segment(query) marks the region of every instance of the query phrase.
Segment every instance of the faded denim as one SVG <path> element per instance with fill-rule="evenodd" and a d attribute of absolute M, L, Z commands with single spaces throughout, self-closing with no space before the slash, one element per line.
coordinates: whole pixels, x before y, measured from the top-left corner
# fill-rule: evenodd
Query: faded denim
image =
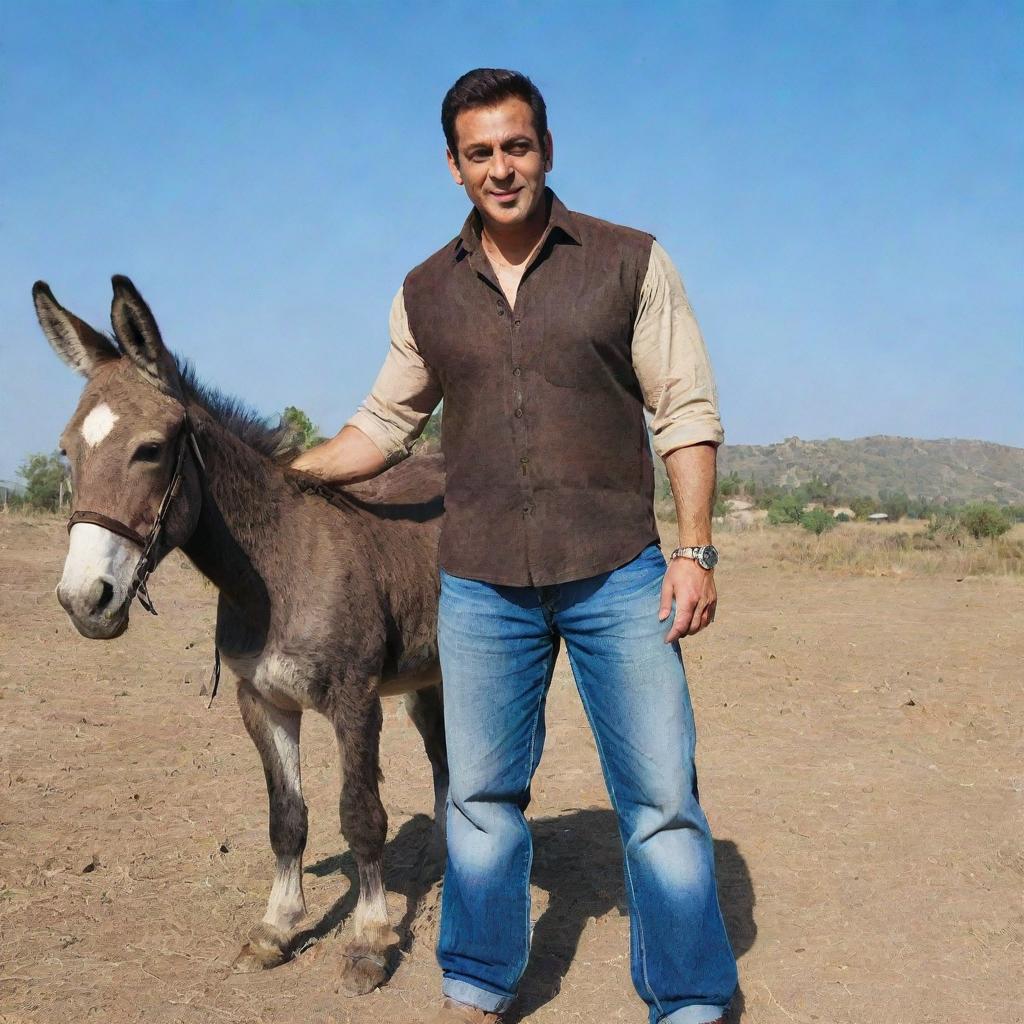
<path fill-rule="evenodd" d="M 448 854 L 438 951 L 446 996 L 498 1013 L 510 1006 L 529 957 L 531 837 L 524 815 L 545 737 L 544 710 L 560 639 L 564 639 L 576 683 L 592 729 L 623 842 L 626 887 L 630 911 L 632 980 L 649 1009 L 650 1023 L 704 1024 L 723 1015 L 737 985 L 736 966 L 718 904 L 711 833 L 699 803 L 694 762 L 695 726 L 679 646 L 663 643 L 669 625 L 657 619 L 666 564 L 658 545 L 651 544 L 623 567 L 586 579 L 543 587 L 508 587 L 459 578 L 441 570 L 439 637 L 451 782 L 447 813 Z"/>

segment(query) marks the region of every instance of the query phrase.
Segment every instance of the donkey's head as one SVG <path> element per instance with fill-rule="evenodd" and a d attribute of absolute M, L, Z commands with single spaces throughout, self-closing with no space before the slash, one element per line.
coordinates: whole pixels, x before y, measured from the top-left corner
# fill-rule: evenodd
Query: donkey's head
<path fill-rule="evenodd" d="M 127 277 L 113 277 L 112 323 L 116 345 L 60 305 L 44 282 L 35 283 L 33 295 L 39 321 L 52 347 L 63 360 L 87 379 L 81 399 L 60 440 L 71 466 L 74 506 L 67 559 L 56 596 L 82 635 L 100 639 L 115 638 L 127 629 L 135 571 L 177 470 L 181 472 L 152 552 L 153 564 L 190 536 L 197 522 L 201 501 L 200 481 L 192 453 L 184 449 L 188 427 L 183 386 L 175 360 L 165 346 L 150 309 Z"/>

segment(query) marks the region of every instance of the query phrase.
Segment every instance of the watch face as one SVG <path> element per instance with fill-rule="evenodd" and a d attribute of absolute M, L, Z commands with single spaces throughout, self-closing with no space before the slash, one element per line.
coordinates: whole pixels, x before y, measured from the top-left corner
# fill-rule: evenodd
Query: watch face
<path fill-rule="evenodd" d="M 702 566 L 709 570 L 714 569 L 718 562 L 719 556 L 716 548 L 712 545 L 706 545 L 700 550 L 699 561 Z"/>

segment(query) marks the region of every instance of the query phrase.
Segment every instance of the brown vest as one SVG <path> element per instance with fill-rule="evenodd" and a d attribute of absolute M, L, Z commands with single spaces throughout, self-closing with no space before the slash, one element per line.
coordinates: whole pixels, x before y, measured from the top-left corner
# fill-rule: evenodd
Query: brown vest
<path fill-rule="evenodd" d="M 653 241 L 653 236 L 566 210 L 550 190 L 547 234 L 520 285 L 514 309 L 509 307 L 480 244 L 478 214 L 472 213 L 459 237 L 414 269 L 404 281 L 404 299 L 412 335 L 423 358 L 436 371 L 443 389 L 442 447 L 446 462 L 445 516 L 440 543 L 440 565 L 453 575 L 505 585 L 542 586 L 597 575 L 625 563 L 658 537 L 653 511 L 653 469 L 640 389 L 631 361 L 632 332 Z"/>

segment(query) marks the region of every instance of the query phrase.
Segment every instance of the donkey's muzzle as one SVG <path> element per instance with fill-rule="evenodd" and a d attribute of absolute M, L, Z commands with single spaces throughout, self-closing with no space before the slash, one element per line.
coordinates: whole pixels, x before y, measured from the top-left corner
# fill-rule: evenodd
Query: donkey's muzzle
<path fill-rule="evenodd" d="M 89 586 L 73 588 L 67 587 L 62 582 L 57 588 L 56 594 L 59 602 L 83 636 L 93 639 L 111 639 L 121 635 L 128 626 L 129 617 L 127 603 L 122 601 L 121 606 L 114 606 L 115 582 L 112 578 L 98 577 Z"/>
<path fill-rule="evenodd" d="M 123 634 L 128 624 L 132 574 L 139 557 L 139 547 L 125 538 L 91 522 L 81 522 L 71 525 L 69 547 L 62 577 L 57 588 L 57 598 L 82 635 L 94 639 L 110 639 Z"/>

